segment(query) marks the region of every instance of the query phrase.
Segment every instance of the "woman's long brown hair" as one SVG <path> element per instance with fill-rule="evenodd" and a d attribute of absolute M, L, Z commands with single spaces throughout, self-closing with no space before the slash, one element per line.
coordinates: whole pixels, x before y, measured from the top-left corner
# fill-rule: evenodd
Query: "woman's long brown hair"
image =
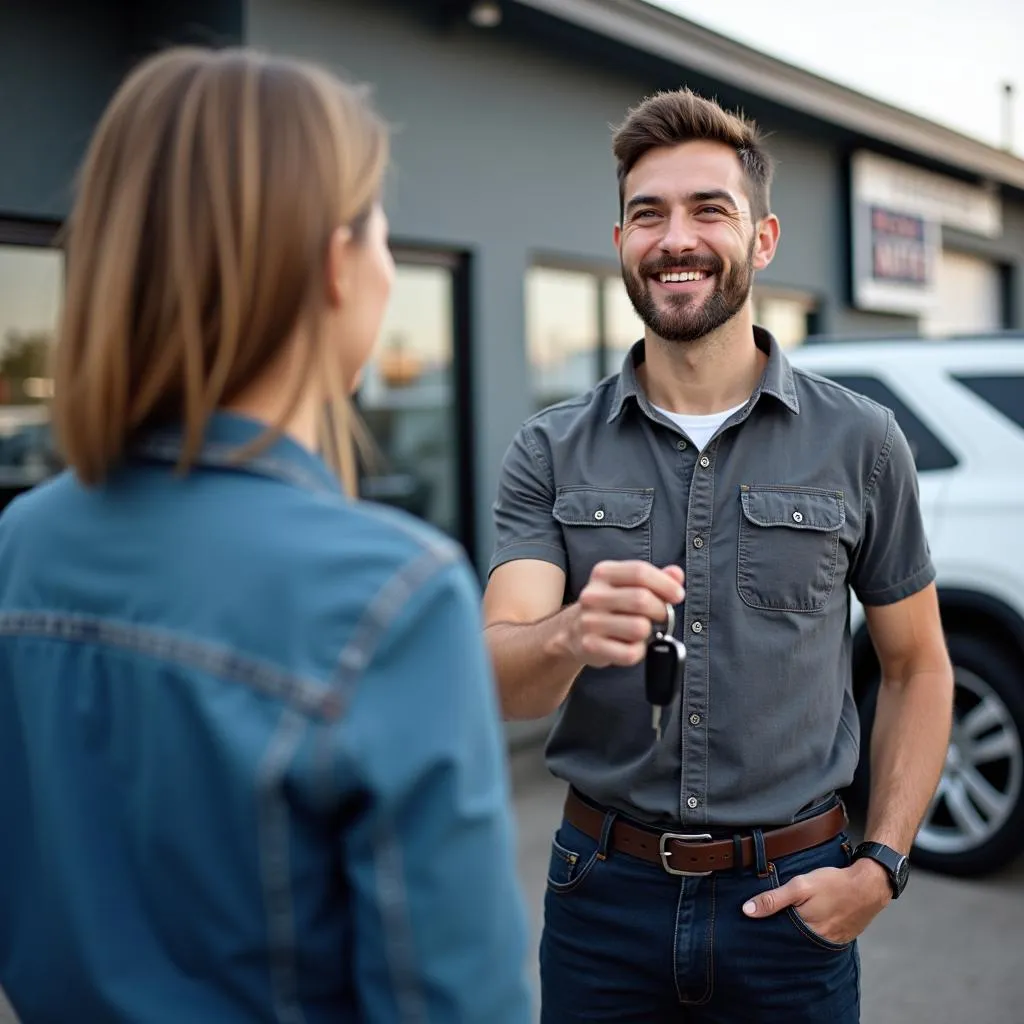
<path fill-rule="evenodd" d="M 209 51 L 179 47 L 148 59 L 128 77 L 111 101 L 94 134 L 81 171 L 77 198 L 66 229 L 67 281 L 55 362 L 54 424 L 66 462 L 87 486 L 102 482 L 138 434 L 157 424 L 180 423 L 185 434 L 180 469 L 187 470 L 199 450 L 209 417 L 276 364 L 289 337 L 302 337 L 305 344 L 288 388 L 287 409 L 260 442 L 274 438 L 295 411 L 312 378 L 320 383 L 325 402 L 325 452 L 351 493 L 355 492 L 352 415 L 337 353 L 329 353 L 315 330 L 326 304 L 325 260 L 332 231 L 348 224 L 358 237 L 381 190 L 388 154 L 387 130 L 359 92 L 318 67 L 244 50 Z"/>

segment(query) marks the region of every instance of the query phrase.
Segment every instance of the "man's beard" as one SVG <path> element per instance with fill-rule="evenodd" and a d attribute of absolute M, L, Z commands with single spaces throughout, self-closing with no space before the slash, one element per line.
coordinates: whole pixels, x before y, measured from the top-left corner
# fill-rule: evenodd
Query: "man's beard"
<path fill-rule="evenodd" d="M 715 256 L 664 257 L 641 265 L 635 273 L 622 266 L 622 275 L 627 293 L 640 319 L 655 335 L 667 341 L 688 342 L 699 340 L 729 321 L 742 309 L 750 293 L 754 276 L 753 257 L 755 240 L 752 238 L 745 261 L 733 266 L 723 279 L 723 262 Z M 667 294 L 665 303 L 660 309 L 651 292 L 650 276 L 673 270 L 703 270 L 715 276 L 715 289 L 702 303 L 692 294 Z"/>

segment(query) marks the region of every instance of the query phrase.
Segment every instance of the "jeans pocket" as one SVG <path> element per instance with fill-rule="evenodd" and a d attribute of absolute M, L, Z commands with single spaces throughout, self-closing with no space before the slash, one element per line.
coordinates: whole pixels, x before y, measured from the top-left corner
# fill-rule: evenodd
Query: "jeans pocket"
<path fill-rule="evenodd" d="M 816 847 L 791 855 L 769 865 L 772 888 L 778 888 L 793 877 L 824 867 L 846 868 L 851 862 L 850 843 L 844 832 L 833 839 Z M 835 953 L 847 951 L 856 940 L 838 943 L 822 936 L 809 926 L 795 907 L 791 906 L 785 908 L 785 915 L 801 937 L 824 951 Z"/>
<path fill-rule="evenodd" d="M 598 846 L 596 842 L 572 826 L 564 822 L 552 839 L 547 879 L 548 890 L 558 894 L 564 894 L 574 891 L 585 879 L 591 871 L 598 858 Z"/>

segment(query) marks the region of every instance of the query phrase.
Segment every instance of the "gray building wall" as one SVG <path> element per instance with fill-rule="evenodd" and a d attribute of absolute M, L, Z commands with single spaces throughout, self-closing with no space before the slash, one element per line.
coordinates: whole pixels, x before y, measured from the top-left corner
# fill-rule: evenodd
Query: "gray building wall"
<path fill-rule="evenodd" d="M 70 0 L 42 0 L 33 5 L 0 2 L 0 214 L 47 218 L 64 217 L 69 206 L 71 183 L 91 131 L 121 73 L 122 37 L 120 20 L 113 9 L 100 4 L 80 4 Z"/>
<path fill-rule="evenodd" d="M 133 62 L 147 52 L 175 42 L 223 44 L 241 41 L 243 0 L 149 0 L 144 4 L 123 4 L 115 0 L 34 0 L 5 0 L 0 3 L 0 216 L 63 220 L 70 208 L 74 177 L 96 123 L 110 97 Z"/>
<path fill-rule="evenodd" d="M 387 206 L 395 239 L 468 249 L 473 256 L 475 402 L 477 407 L 476 449 L 478 560 L 485 566 L 493 537 L 490 506 L 502 457 L 511 437 L 531 408 L 524 337 L 524 275 L 534 252 L 618 263 L 610 237 L 617 214 L 617 195 L 609 129 L 650 87 L 648 82 L 465 25 L 440 31 L 398 7 L 362 0 L 249 0 L 246 40 L 260 47 L 322 61 L 350 78 L 371 83 L 378 106 L 396 126 L 393 175 Z M 846 308 L 844 153 L 837 147 L 784 131 L 772 136 L 771 148 L 779 163 L 773 202 L 784 228 L 778 257 L 759 281 L 811 291 L 820 300 L 822 330 L 858 331 L 913 330 L 913 320 L 864 314 Z"/>

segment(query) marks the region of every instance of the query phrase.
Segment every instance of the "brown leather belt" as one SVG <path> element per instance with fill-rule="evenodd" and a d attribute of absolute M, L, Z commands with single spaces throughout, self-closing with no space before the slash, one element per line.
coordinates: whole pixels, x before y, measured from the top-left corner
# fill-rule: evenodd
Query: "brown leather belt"
<path fill-rule="evenodd" d="M 632 825 L 617 816 L 612 826 L 609 844 L 611 849 L 657 864 L 673 875 L 706 874 L 735 867 L 735 847 L 733 839 L 715 840 L 705 834 L 664 832 Z M 837 803 L 827 811 L 796 823 L 763 832 L 766 859 L 770 861 L 805 850 L 834 838 L 847 827 L 848 821 L 843 804 Z M 571 788 L 565 803 L 565 816 L 569 823 L 595 840 L 600 840 L 606 812 L 584 802 Z M 752 867 L 756 861 L 753 838 L 748 833 L 740 840 L 743 867 Z"/>

